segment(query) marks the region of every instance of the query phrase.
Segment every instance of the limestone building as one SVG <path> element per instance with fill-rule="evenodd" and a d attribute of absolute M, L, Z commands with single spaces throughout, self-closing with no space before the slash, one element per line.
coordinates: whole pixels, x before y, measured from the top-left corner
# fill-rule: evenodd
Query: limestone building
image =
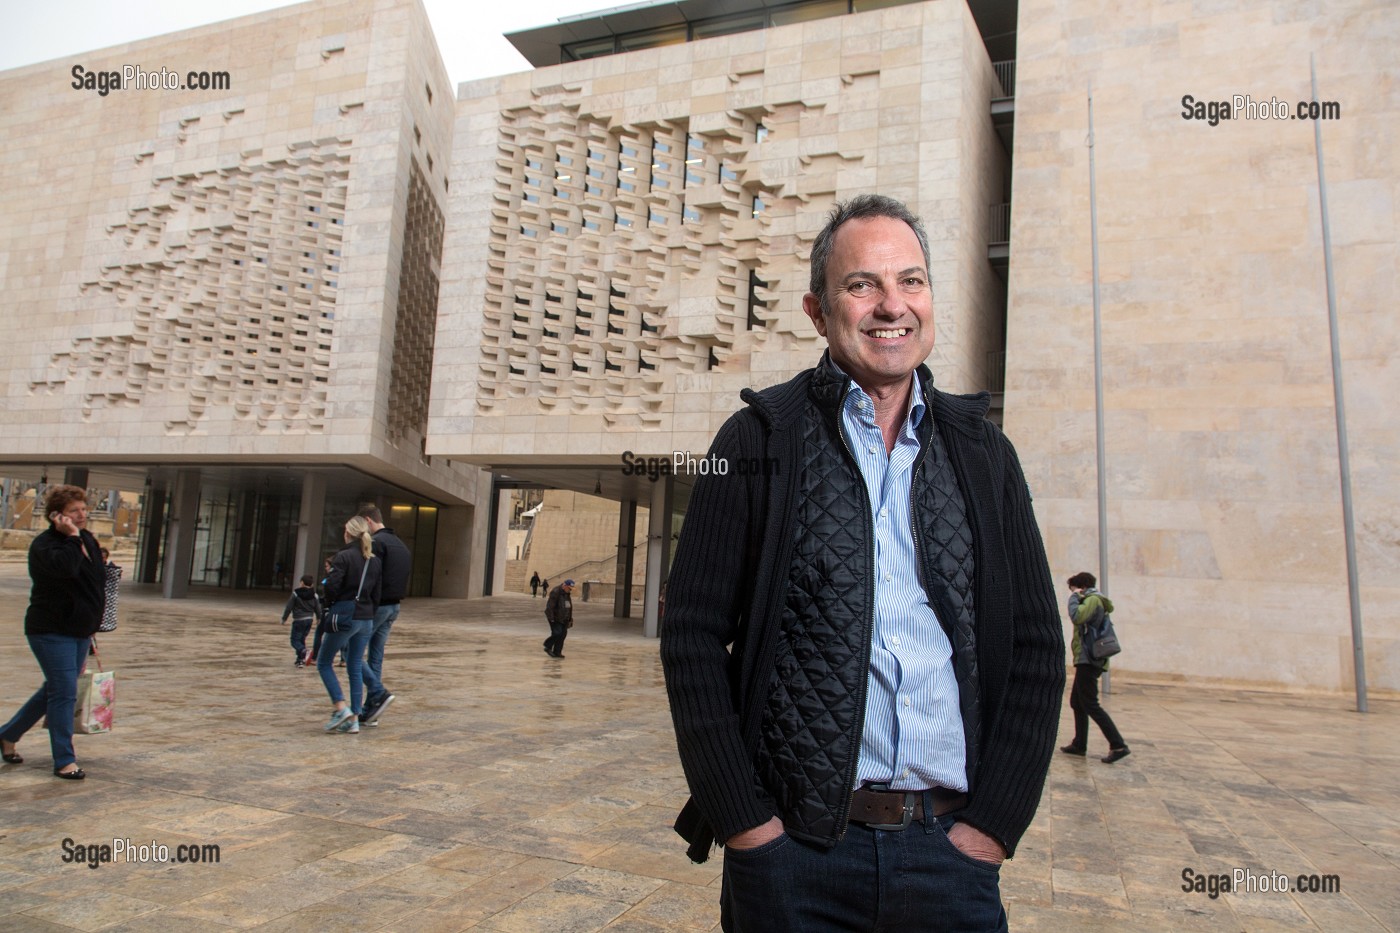
<path fill-rule="evenodd" d="M 1096 87 L 1107 425 L 1109 578 L 1132 650 L 1117 666 L 1140 676 L 1348 690 L 1353 676 L 1312 120 L 1200 121 L 1182 98 L 1309 101 L 1307 55 L 1318 51 L 1323 100 L 1342 105 L 1323 126 L 1331 177 L 1344 372 L 1352 415 L 1362 605 L 1372 688 L 1400 688 L 1396 433 L 1384 401 L 1400 393 L 1389 359 L 1395 346 L 1396 104 L 1391 94 L 1396 7 L 1371 0 L 1319 6 L 1260 0 L 1239 4 L 1168 4 L 1144 19 L 1140 8 L 1059 0 L 932 2 L 905 5 L 811 4 L 800 8 L 748 4 L 738 12 L 697 2 L 614 10 L 511 36 L 537 70 L 460 87 L 439 341 L 462 365 L 436 370 L 428 449 L 519 474 L 565 464 L 590 468 L 572 487 L 603 486 L 622 452 L 700 449 L 735 405 L 739 386 L 774 384 L 810 364 L 818 346 L 799 309 L 806 250 L 827 206 L 845 195 L 872 189 L 906 199 L 930 224 L 940 340 L 929 362 L 940 385 L 956 390 L 1001 389 L 1001 350 L 1006 350 L 1005 425 L 1024 457 L 1057 578 L 1097 565 L 1087 90 Z M 656 488 L 619 483 L 610 494 L 659 503 Z M 997 276 L 1005 257 L 1010 287 L 1002 294 Z M 1009 201 L 1010 233 L 997 228 Z"/>
<path fill-rule="evenodd" d="M 1400 8 L 1384 0 L 1124 3 L 1071 0 L 677 1 L 580 15 L 510 36 L 535 70 L 449 87 L 417 0 L 321 1 L 93 54 L 82 65 L 228 73 L 228 88 L 195 92 L 71 89 L 70 61 L 1 74 L 0 276 L 8 334 L 0 463 L 138 476 L 169 520 L 147 530 L 149 576 L 255 586 L 279 547 L 305 566 L 335 533 L 314 531 L 361 497 L 400 507 L 432 559 L 418 592 L 476 596 L 505 582 L 504 488 L 535 484 L 614 500 L 618 612 L 628 612 L 637 551 L 646 550 L 648 632 L 690 479 L 655 468 L 680 451 L 699 457 L 745 387 L 776 384 L 812 364 L 822 347 L 800 309 L 811 241 L 834 201 L 870 190 L 905 199 L 929 226 L 938 341 L 929 364 L 943 389 L 987 391 L 1022 457 L 1057 580 L 1087 568 L 1107 576 L 1127 648 L 1116 669 L 1141 677 L 1350 691 L 1353 676 L 1320 216 L 1321 190 L 1329 196 L 1369 686 L 1400 690 L 1400 511 L 1395 418 L 1397 132 L 1395 44 Z M 1087 95 L 1092 84 L 1104 349 L 1109 566 L 1098 568 Z M 1327 184 L 1318 185 L 1311 119 L 1219 119 L 1232 102 L 1310 102 L 1308 55 L 1316 54 Z M 604 523 L 590 517 L 589 548 L 606 550 Z"/>
<path fill-rule="evenodd" d="M 1321 121 L 1350 447 L 1367 680 L 1374 690 L 1400 689 L 1400 428 L 1391 410 L 1399 392 L 1397 307 L 1400 102 L 1395 93 L 1400 6 L 1359 0 L 1315 5 L 1280 2 L 1159 4 L 1145 21 L 1134 5 L 1020 0 L 1005 423 L 1022 456 L 1057 577 L 1097 566 L 1091 267 L 1086 90 L 1093 83 L 1103 341 L 1110 583 L 1126 645 L 1122 668 L 1164 677 L 1351 691 L 1353 666 L 1314 123 L 1291 118 L 1299 101 L 1312 102 L 1308 57 L 1315 55 L 1319 101 L 1338 105 Z M 1186 118 L 1185 96 L 1204 102 L 1280 102 L 1287 118 L 1218 120 Z"/>
<path fill-rule="evenodd" d="M 961 2 L 877 4 L 851 15 L 846 4 L 808 3 L 773 12 L 755 3 L 717 17 L 712 3 L 687 2 L 596 15 L 512 38 L 538 62 L 588 53 L 591 57 L 459 87 L 437 343 L 428 450 L 515 477 L 608 496 L 622 502 L 621 542 L 638 501 L 651 506 L 649 565 L 667 566 L 666 548 L 675 535 L 668 504 L 683 508 L 686 477 L 640 478 L 628 470 L 637 457 L 669 463 L 678 452 L 700 458 L 745 386 L 775 384 L 814 364 L 823 346 L 801 309 L 810 245 L 834 202 L 873 189 L 902 199 L 923 215 L 929 230 L 938 342 L 930 362 L 940 384 L 962 392 L 992 387 L 1000 381 L 1006 289 L 989 254 L 989 207 L 1004 200 L 1009 160 L 992 118 L 991 101 L 1006 97 L 970 7 Z M 659 581 L 650 577 L 645 606 L 651 631 Z"/>
<path fill-rule="evenodd" d="M 471 589 L 473 546 L 474 515 L 485 494 L 479 471 L 424 452 L 453 115 L 452 93 L 422 6 L 415 1 L 322 0 L 0 74 L 0 274 L 6 342 L 0 386 L 0 457 L 6 473 L 147 491 L 139 580 L 160 580 L 176 596 L 191 582 L 227 586 L 275 585 L 294 571 L 319 571 L 322 554 L 339 546 L 339 527 L 361 501 L 375 500 L 417 553 L 413 592 L 465 596 Z"/>

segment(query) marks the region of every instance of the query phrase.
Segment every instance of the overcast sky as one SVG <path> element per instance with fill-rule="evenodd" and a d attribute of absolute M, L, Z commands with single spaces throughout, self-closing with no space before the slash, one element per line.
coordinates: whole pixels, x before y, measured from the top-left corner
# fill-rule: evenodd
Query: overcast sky
<path fill-rule="evenodd" d="M 55 59 L 293 4 L 283 0 L 222 0 L 216 4 L 174 0 L 4 0 L 4 25 L 0 32 L 0 70 Z M 562 17 L 609 8 L 619 3 L 599 0 L 424 0 L 447 72 L 454 87 L 463 81 L 528 70 L 529 65 L 503 37 L 504 33 L 550 24 Z"/>

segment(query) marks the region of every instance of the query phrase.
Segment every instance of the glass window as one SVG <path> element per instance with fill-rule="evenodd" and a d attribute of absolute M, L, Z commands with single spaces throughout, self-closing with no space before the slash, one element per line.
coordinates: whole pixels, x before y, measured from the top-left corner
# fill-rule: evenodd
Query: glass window
<path fill-rule="evenodd" d="M 903 5 L 910 0 L 852 0 L 852 12 L 857 13 Z"/>
<path fill-rule="evenodd" d="M 761 11 L 711 19 L 699 22 L 692 27 L 692 38 L 696 40 L 764 29 L 768 24 L 766 12 Z"/>
<path fill-rule="evenodd" d="M 686 43 L 688 37 L 686 24 L 681 24 L 617 37 L 617 51 L 624 52 Z"/>
<path fill-rule="evenodd" d="M 614 37 L 610 36 L 605 38 L 570 44 L 563 46 L 563 52 L 568 59 L 578 61 L 595 57 L 614 54 L 617 50 Z"/>
<path fill-rule="evenodd" d="M 770 25 L 777 26 L 843 15 L 848 11 L 847 0 L 824 0 L 824 2 L 809 2 L 796 4 L 772 11 Z M 910 0 L 888 0 L 875 6 L 865 6 L 857 0 L 856 7 L 857 13 L 863 8 L 869 9 L 902 4 Z"/>

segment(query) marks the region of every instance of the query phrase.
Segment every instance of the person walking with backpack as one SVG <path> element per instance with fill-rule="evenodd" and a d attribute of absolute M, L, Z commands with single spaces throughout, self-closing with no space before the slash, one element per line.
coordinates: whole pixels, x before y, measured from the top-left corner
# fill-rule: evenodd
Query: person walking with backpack
<path fill-rule="evenodd" d="M 1093 718 L 1109 744 L 1109 754 L 1099 759 L 1105 763 L 1115 763 L 1131 753 L 1109 714 L 1100 705 L 1098 695 L 1098 679 L 1108 667 L 1108 658 L 1095 659 L 1091 650 L 1093 639 L 1090 634 L 1114 608 L 1110 599 L 1096 590 L 1096 576 L 1082 571 L 1067 580 L 1071 593 L 1068 609 L 1074 628 L 1071 651 L 1074 658 L 1075 674 L 1071 690 L 1070 704 L 1073 711 L 1075 731 L 1071 744 L 1061 747 L 1063 753 L 1083 757 L 1087 752 L 1088 719 Z"/>

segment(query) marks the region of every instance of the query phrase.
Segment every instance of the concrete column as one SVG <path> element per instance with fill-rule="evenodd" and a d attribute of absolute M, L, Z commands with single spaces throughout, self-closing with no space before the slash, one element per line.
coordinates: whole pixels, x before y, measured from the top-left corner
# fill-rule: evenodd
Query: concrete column
<path fill-rule="evenodd" d="M 500 490 L 495 505 L 493 519 L 495 523 L 494 552 L 492 559 L 491 594 L 500 595 L 506 592 L 505 583 L 506 565 L 508 557 L 508 534 L 512 503 L 512 499 L 508 490 Z"/>
<path fill-rule="evenodd" d="M 634 573 L 634 547 L 637 512 L 637 500 L 624 500 L 620 505 L 615 584 L 614 618 L 630 618 L 630 609 L 633 573 Z"/>
<path fill-rule="evenodd" d="M 488 553 L 492 511 L 489 506 L 494 479 L 490 471 L 479 471 L 475 495 L 471 504 L 465 507 L 465 513 L 457 516 L 457 520 L 465 524 L 463 545 L 451 556 L 454 561 L 459 556 L 464 560 L 469 561 L 469 565 L 464 565 L 464 572 L 467 576 L 467 587 L 462 596 L 478 597 L 485 595 L 488 583 L 485 555 Z M 445 559 L 439 548 L 439 560 Z"/>
<path fill-rule="evenodd" d="M 658 637 L 660 632 L 658 605 L 661 587 L 668 575 L 670 557 L 674 476 L 667 474 L 653 484 L 649 515 L 647 562 L 643 606 L 644 634 L 648 637 Z"/>
<path fill-rule="evenodd" d="M 474 549 L 474 507 L 465 505 L 439 508 L 434 552 L 431 596 L 446 598 L 467 598 L 481 595 L 479 576 L 476 581 L 477 589 L 473 589 L 472 555 L 481 551 Z"/>
<path fill-rule="evenodd" d="M 196 470 L 181 470 L 177 475 L 170 513 L 167 522 L 165 541 L 165 559 L 162 584 L 162 595 L 169 599 L 187 597 L 193 558 L 200 493 L 200 472 Z"/>
<path fill-rule="evenodd" d="M 295 559 L 292 565 L 294 585 L 299 585 L 299 576 L 310 573 L 319 581 L 321 575 L 320 544 L 322 537 L 324 519 L 326 484 L 324 475 L 309 471 L 303 478 L 298 525 Z"/>

